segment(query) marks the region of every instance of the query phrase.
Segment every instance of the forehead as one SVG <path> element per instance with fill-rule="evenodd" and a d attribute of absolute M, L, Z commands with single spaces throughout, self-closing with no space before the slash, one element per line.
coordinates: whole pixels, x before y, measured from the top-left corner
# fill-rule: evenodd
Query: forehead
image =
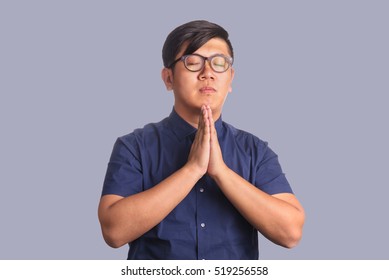
<path fill-rule="evenodd" d="M 208 41 L 202 46 L 193 53 L 198 54 L 200 54 L 204 56 L 209 56 L 215 54 L 220 54 L 231 55 L 227 44 L 223 39 L 219 38 L 213 38 Z M 188 42 L 184 42 L 177 56 L 175 57 L 177 58 L 182 56 L 186 50 L 189 44 Z"/>

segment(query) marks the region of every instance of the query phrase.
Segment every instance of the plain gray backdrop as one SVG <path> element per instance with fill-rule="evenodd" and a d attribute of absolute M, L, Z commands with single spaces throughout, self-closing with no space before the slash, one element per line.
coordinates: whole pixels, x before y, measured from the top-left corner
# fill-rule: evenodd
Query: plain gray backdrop
<path fill-rule="evenodd" d="M 265 140 L 277 153 L 288 179 L 307 212 L 303 238 L 299 246 L 291 250 L 281 248 L 261 237 L 260 252 L 261 259 L 389 259 L 388 191 L 389 47 L 389 5 L 387 1 L 170 1 L 69 1 L 0 1 L 0 110 L 1 133 L 0 158 L 0 259 L 126 259 L 127 247 L 112 249 L 103 242 L 97 217 L 97 208 L 108 160 L 116 138 L 148 123 L 159 121 L 170 113 L 173 103 L 172 93 L 166 91 L 160 76 L 162 67 L 161 50 L 167 34 L 177 26 L 190 20 L 205 19 L 218 23 L 228 30 L 235 50 L 235 76 L 232 92 L 226 101 L 223 113 L 224 120 Z"/>

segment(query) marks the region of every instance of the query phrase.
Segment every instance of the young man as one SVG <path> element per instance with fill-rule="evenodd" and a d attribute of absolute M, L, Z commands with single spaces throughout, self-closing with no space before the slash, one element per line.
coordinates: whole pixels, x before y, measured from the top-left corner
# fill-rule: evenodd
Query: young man
<path fill-rule="evenodd" d="M 259 258 L 257 230 L 275 243 L 289 248 L 295 246 L 301 238 L 304 219 L 303 208 L 293 194 L 278 162 L 277 155 L 261 140 L 222 121 L 221 115 L 224 102 L 229 92 L 234 75 L 233 62 L 233 50 L 226 31 L 218 25 L 205 21 L 193 21 L 178 27 L 169 34 L 163 48 L 164 67 L 162 77 L 167 89 L 174 92 L 174 107 L 169 117 L 158 123 L 148 125 L 118 139 L 114 147 L 107 171 L 99 208 L 99 217 L 104 238 L 111 247 L 119 247 L 129 243 L 128 259 L 255 259 Z"/>

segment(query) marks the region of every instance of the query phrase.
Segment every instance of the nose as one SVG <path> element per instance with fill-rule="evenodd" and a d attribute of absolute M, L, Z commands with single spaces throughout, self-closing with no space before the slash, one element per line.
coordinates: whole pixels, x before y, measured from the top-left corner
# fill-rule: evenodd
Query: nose
<path fill-rule="evenodd" d="M 201 80 L 210 79 L 214 79 L 214 72 L 210 65 L 210 61 L 206 60 L 203 69 L 200 71 L 199 75 L 199 79 Z"/>

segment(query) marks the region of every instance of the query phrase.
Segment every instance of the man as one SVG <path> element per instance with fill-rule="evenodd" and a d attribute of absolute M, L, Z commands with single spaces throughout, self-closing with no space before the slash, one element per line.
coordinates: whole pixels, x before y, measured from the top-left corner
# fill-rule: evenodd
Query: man
<path fill-rule="evenodd" d="M 295 246 L 301 238 L 304 219 L 303 208 L 293 194 L 278 162 L 277 155 L 261 140 L 222 121 L 221 116 L 223 104 L 229 92 L 234 75 L 233 62 L 233 49 L 226 31 L 218 25 L 205 21 L 193 21 L 178 27 L 169 34 L 163 48 L 164 67 L 162 77 L 167 89 L 174 92 L 174 106 L 170 116 L 158 123 L 150 124 L 118 139 L 114 147 L 108 167 L 99 208 L 99 217 L 104 238 L 109 245 L 116 248 L 129 243 L 128 259 L 259 259 L 257 231 L 275 243 L 289 248 Z"/>

